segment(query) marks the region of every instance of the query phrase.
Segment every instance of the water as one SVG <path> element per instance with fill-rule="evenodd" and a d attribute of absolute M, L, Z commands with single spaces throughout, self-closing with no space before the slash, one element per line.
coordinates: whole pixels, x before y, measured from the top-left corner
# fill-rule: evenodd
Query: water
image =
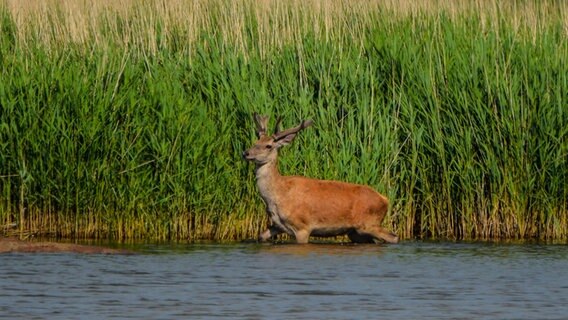
<path fill-rule="evenodd" d="M 0 255 L 0 319 L 176 319 L 180 318 L 303 319 L 382 319 L 391 318 L 414 319 L 568 319 L 568 247 L 564 245 L 403 242 L 397 245 L 348 245 L 326 244 L 295 245 L 290 244 L 274 245 L 240 244 L 145 245 L 137 248 L 139 255 L 11 254 Z"/>

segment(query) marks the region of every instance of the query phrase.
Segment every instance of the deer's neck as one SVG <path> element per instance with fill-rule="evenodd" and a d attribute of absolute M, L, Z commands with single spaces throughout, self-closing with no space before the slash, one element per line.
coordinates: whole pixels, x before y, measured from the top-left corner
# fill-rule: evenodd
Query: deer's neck
<path fill-rule="evenodd" d="M 276 160 L 260 165 L 257 165 L 255 171 L 258 188 L 261 195 L 267 203 L 269 202 L 276 201 L 277 196 L 278 184 L 279 180 L 281 176 L 278 169 L 278 164 Z"/>

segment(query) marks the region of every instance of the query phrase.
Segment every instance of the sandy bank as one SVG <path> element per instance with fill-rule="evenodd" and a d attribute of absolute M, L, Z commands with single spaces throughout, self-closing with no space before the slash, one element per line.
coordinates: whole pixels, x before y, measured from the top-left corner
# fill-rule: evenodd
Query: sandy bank
<path fill-rule="evenodd" d="M 68 243 L 62 243 L 47 241 L 41 241 L 41 242 L 21 240 L 13 237 L 0 237 L 0 253 L 9 253 L 13 252 L 28 253 L 58 253 L 62 252 L 71 253 L 94 254 L 126 254 L 133 253 L 126 250 L 115 249 L 98 246 L 83 245 Z"/>

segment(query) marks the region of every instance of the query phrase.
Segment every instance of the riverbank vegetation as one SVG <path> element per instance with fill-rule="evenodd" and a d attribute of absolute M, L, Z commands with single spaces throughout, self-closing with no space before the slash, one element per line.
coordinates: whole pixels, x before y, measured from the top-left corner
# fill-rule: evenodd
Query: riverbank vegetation
<path fill-rule="evenodd" d="M 392 203 L 384 225 L 404 238 L 418 237 L 463 239 L 527 238 L 564 239 L 568 238 L 568 4 L 560 1 L 435 1 L 202 1 L 128 0 L 118 1 L 2 0 L 0 6 L 0 225 L 5 230 L 64 237 L 134 239 L 241 239 L 255 237 L 267 222 L 255 184 L 252 166 L 241 160 L 241 152 L 254 141 L 253 112 L 283 116 L 285 127 L 310 117 L 315 125 L 281 153 L 280 166 L 283 173 L 368 184 L 388 196 Z"/>

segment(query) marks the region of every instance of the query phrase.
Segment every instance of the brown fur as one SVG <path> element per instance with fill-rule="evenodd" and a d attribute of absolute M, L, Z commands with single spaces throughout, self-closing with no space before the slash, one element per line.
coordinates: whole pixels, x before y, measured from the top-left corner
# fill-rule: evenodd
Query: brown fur
<path fill-rule="evenodd" d="M 330 236 L 347 235 L 354 242 L 372 242 L 381 239 L 393 243 L 398 242 L 398 236 L 380 226 L 388 210 L 388 199 L 367 186 L 336 181 L 314 179 L 298 176 L 283 176 L 279 173 L 277 160 L 279 148 L 290 143 L 298 132 L 311 124 L 311 121 L 305 121 L 297 127 L 293 128 L 267 136 L 266 131 L 267 117 L 255 115 L 259 139 L 252 147 L 243 153 L 244 158 L 249 161 L 254 161 L 256 165 L 255 172 L 260 193 L 266 205 L 266 209 L 270 219 L 271 225 L 266 231 L 261 234 L 259 240 L 264 241 L 280 233 L 285 233 L 295 236 L 298 243 L 307 243 L 310 235 L 324 237 Z"/>

